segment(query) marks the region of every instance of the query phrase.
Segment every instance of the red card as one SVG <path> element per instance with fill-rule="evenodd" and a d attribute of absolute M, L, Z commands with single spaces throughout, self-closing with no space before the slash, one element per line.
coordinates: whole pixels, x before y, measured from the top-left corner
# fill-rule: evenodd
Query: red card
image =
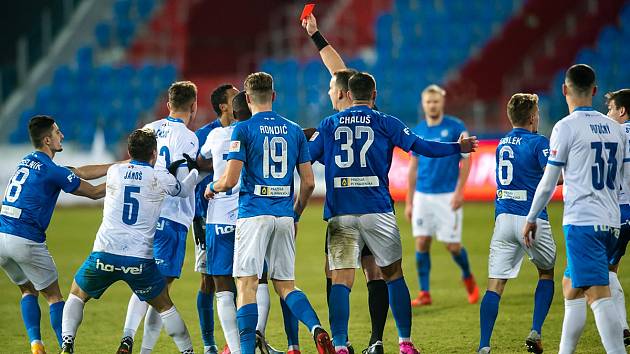
<path fill-rule="evenodd" d="M 305 4 L 304 8 L 300 17 L 300 20 L 304 20 L 305 19 L 312 13 L 315 6 L 315 3 Z"/>

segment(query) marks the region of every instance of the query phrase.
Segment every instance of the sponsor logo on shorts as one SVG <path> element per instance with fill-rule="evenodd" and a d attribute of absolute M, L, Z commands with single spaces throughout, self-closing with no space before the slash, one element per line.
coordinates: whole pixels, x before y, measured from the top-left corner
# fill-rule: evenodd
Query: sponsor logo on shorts
<path fill-rule="evenodd" d="M 360 187 L 377 187 L 380 185 L 379 180 L 377 176 L 362 176 L 358 177 L 334 177 L 334 188 L 339 188 Z"/>
<path fill-rule="evenodd" d="M 101 261 L 100 258 L 97 258 L 96 263 L 96 268 L 102 271 L 109 272 L 120 271 L 126 274 L 130 274 L 137 275 L 142 274 L 143 268 L 142 264 L 138 267 L 131 266 L 127 267 L 123 266 L 117 267 L 111 264 L 107 264 Z"/>
<path fill-rule="evenodd" d="M 150 286 L 143 289 L 135 289 L 134 292 L 140 294 L 144 294 L 142 295 L 148 294 L 152 291 L 153 287 L 151 286 Z"/>
<path fill-rule="evenodd" d="M 230 234 L 235 232 L 235 226 L 231 225 L 215 225 L 215 234 L 217 235 Z"/>

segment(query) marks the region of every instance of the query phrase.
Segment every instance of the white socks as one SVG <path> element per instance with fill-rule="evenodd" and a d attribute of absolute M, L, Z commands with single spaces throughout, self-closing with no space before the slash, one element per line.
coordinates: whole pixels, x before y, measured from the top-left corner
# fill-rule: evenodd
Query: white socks
<path fill-rule="evenodd" d="M 145 315 L 149 306 L 148 303 L 144 302 L 139 299 L 135 293 L 133 293 L 129 301 L 124 327 L 123 333 L 123 337 L 129 337 L 134 338 L 134 337 L 142 319 Z"/>
<path fill-rule="evenodd" d="M 609 284 L 610 288 L 611 296 L 615 305 L 617 315 L 618 315 L 622 328 L 623 329 L 629 329 L 625 304 L 625 297 L 623 289 L 617 277 L 617 273 L 613 272 L 609 272 Z"/>
<path fill-rule="evenodd" d="M 217 312 L 225 337 L 228 346 L 232 354 L 239 354 L 241 353 L 239 332 L 236 317 L 236 307 L 234 301 L 234 293 L 229 291 L 222 291 L 215 294 L 217 305 Z"/>
<path fill-rule="evenodd" d="M 83 318 L 83 311 L 85 304 L 80 298 L 70 293 L 65 303 L 63 311 L 62 320 L 62 337 L 64 342 L 73 343 L 76 335 L 77 330 Z"/>
<path fill-rule="evenodd" d="M 258 320 L 256 328 L 259 331 L 264 335 L 269 314 L 270 304 L 270 297 L 268 288 L 268 284 L 263 284 L 259 284 L 257 289 L 256 300 L 258 311 Z"/>
<path fill-rule="evenodd" d="M 612 298 L 608 297 L 609 298 L 602 298 L 592 302 L 591 306 L 602 343 L 603 344 L 607 354 L 625 354 L 626 352 L 623 340 L 623 333 L 620 321 L 616 311 L 615 304 Z"/>
<path fill-rule="evenodd" d="M 565 299 L 565 311 L 563 323 L 561 339 L 560 343 L 559 354 L 570 354 L 574 352 L 585 325 L 586 317 L 586 298 L 577 298 L 579 299 L 569 300 Z"/>
<path fill-rule="evenodd" d="M 186 326 L 180 315 L 174 306 L 169 309 L 159 314 L 164 325 L 164 327 L 169 336 L 173 339 L 177 347 L 181 353 L 193 353 L 192 348 L 192 343 Z"/>
<path fill-rule="evenodd" d="M 152 307 L 150 306 L 146 314 L 145 318 L 144 327 L 144 331 L 142 343 L 142 354 L 147 354 L 151 352 L 159 338 L 162 326 L 162 320 L 159 313 Z"/>

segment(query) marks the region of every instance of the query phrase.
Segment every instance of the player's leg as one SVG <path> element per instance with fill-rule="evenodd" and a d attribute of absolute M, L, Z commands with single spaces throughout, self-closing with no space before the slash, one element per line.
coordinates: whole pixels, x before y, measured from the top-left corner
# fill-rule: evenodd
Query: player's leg
<path fill-rule="evenodd" d="M 490 346 L 490 342 L 493 331 L 494 325 L 498 316 L 500 300 L 508 279 L 494 278 L 490 277 L 488 280 L 487 290 L 482 300 L 480 307 L 480 339 L 477 351 L 481 353 L 487 348 L 487 352 L 489 352 Z"/>
<path fill-rule="evenodd" d="M 195 263 L 194 270 L 200 274 L 200 288 L 197 297 L 197 309 L 204 348 L 204 353 L 217 353 L 218 349 L 215 342 L 214 335 L 214 297 L 215 291 L 213 277 L 207 274 L 207 258 L 206 222 L 204 217 L 199 216 L 195 216 L 192 225 L 192 231 L 195 244 Z"/>
<path fill-rule="evenodd" d="M 133 345 L 134 338 L 138 328 L 142 320 L 145 316 L 149 307 L 149 305 L 145 302 L 140 300 L 136 294 L 132 294 L 129 300 L 126 315 L 122 338 L 117 354 L 130 353 L 130 349 Z"/>
<path fill-rule="evenodd" d="M 411 302 L 413 306 L 431 305 L 430 288 L 430 280 L 431 260 L 430 255 L 431 237 L 435 232 L 435 225 L 432 221 L 433 217 L 431 206 L 431 198 L 426 194 L 415 192 L 414 197 L 412 215 L 412 234 L 415 239 L 415 249 L 416 267 L 420 291 L 418 297 Z"/>
<path fill-rule="evenodd" d="M 239 332 L 237 324 L 235 296 L 236 286 L 231 275 L 212 275 L 215 283 L 217 303 L 217 312 L 228 348 L 233 353 L 240 353 L 240 341 Z M 230 270 L 232 267 L 230 264 Z"/>
<path fill-rule="evenodd" d="M 287 354 L 300 354 L 299 341 L 299 321 L 295 315 L 291 311 L 285 301 L 285 300 L 280 297 L 280 302 L 283 318 L 284 327 L 287 338 Z"/>
<path fill-rule="evenodd" d="M 66 303 L 63 311 L 62 328 L 62 342 L 61 354 L 72 353 L 74 352 L 74 344 L 78 328 L 82 322 L 85 303 L 91 298 L 77 283 L 76 278 L 72 284 L 67 303 Z M 96 280 L 93 276 L 91 282 Z M 78 273 L 76 277 L 81 277 Z M 102 289 L 101 294 L 106 289 Z"/>
<path fill-rule="evenodd" d="M 267 323 L 269 315 L 270 305 L 270 300 L 268 284 L 268 278 L 267 265 L 265 264 L 261 278 L 259 280 L 256 296 L 256 301 L 258 309 L 258 319 L 256 327 L 256 331 L 259 332 L 263 337 L 265 334 L 265 330 Z"/>
<path fill-rule="evenodd" d="M 325 256 L 324 271 L 326 278 L 326 298 L 327 304 L 329 303 L 330 293 L 332 285 L 332 273 L 330 270 L 330 268 L 328 260 L 328 235 L 326 235 L 325 248 Z"/>
<path fill-rule="evenodd" d="M 174 305 L 168 293 L 168 287 L 162 282 L 162 287 L 160 290 L 159 295 L 156 296 L 152 294 L 147 296 L 146 301 L 151 305 L 151 309 L 155 309 L 159 316 L 167 333 L 174 341 L 180 353 L 189 354 L 194 353 L 190 336 L 186 326 L 181 316 Z M 159 279 L 151 279 L 146 281 L 156 284 L 159 282 Z M 155 296 L 150 299 L 148 298 L 151 296 Z M 155 288 L 160 289 L 156 285 Z"/>
<path fill-rule="evenodd" d="M 630 331 L 628 325 L 625 303 L 625 294 L 617 275 L 620 260 L 625 253 L 630 237 L 630 227 L 625 221 L 620 230 L 620 234 L 611 255 L 609 258 L 609 278 L 611 295 L 614 301 L 619 319 L 623 330 L 624 339 L 624 343 L 626 346 L 630 345 Z"/>
<path fill-rule="evenodd" d="M 408 288 L 403 275 L 402 265 L 402 245 L 395 215 L 391 213 L 383 213 L 381 214 L 370 214 L 362 215 L 359 221 L 361 237 L 374 254 L 376 263 L 381 269 L 384 279 L 387 283 L 390 307 L 397 326 L 399 338 L 399 348 L 401 354 L 414 354 L 418 353 L 411 341 L 411 327 L 412 323 L 411 302 Z"/>
<path fill-rule="evenodd" d="M 564 274 L 562 282 L 564 302 L 564 315 L 563 324 L 559 349 L 559 354 L 573 354 L 583 331 L 586 321 L 587 302 L 582 289 L 576 289 L 572 287 L 569 268 L 567 267 Z"/>
<path fill-rule="evenodd" d="M 389 309 L 389 297 L 386 283 L 380 269 L 376 264 L 374 256 L 367 246 L 364 246 L 362 252 L 361 263 L 366 280 L 368 291 L 368 301 L 371 323 L 371 336 L 366 350 L 366 354 L 382 353 L 383 346 L 382 342 L 384 329 Z"/>
<path fill-rule="evenodd" d="M 159 311 L 156 308 L 149 306 L 145 317 L 143 335 L 140 354 L 148 354 L 152 353 L 154 347 L 159 339 L 163 325 L 162 318 Z M 166 283 L 166 287 L 170 289 L 176 278 L 170 277 L 164 277 Z"/>
<path fill-rule="evenodd" d="M 275 291 L 285 302 L 288 308 L 298 320 L 305 324 L 311 333 L 316 344 L 317 350 L 319 354 L 333 354 L 334 350 L 328 334 L 323 328 L 312 306 L 303 292 L 295 287 L 294 275 L 295 259 L 295 227 L 293 218 L 289 217 L 271 217 L 273 224 L 273 234 L 266 249 L 266 255 L 268 262 L 269 277 L 272 279 Z"/>

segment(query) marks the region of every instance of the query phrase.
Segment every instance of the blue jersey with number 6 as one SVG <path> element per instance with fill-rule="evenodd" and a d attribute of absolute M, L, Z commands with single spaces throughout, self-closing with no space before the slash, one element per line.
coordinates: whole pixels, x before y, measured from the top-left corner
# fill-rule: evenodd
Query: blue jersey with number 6
<path fill-rule="evenodd" d="M 73 174 L 69 169 L 55 164 L 49 156 L 42 152 L 36 151 L 24 157 L 18 165 L 17 170 L 10 180 L 5 192 L 0 213 L 0 233 L 5 233 L 25 238 L 37 242 L 44 242 L 46 238 L 45 232 L 50 222 L 59 194 L 61 190 L 71 194 L 80 186 L 80 179 Z"/>
<path fill-rule="evenodd" d="M 244 164 L 241 176 L 241 183 L 239 201 L 239 218 L 252 217 L 262 215 L 270 215 L 280 217 L 293 217 L 294 171 L 299 164 L 310 162 L 310 156 L 306 139 L 299 125 L 292 122 L 272 111 L 256 113 L 249 120 L 237 123 L 232 134 L 227 160 L 241 160 Z"/>
<path fill-rule="evenodd" d="M 321 161 L 325 165 L 326 188 L 326 201 L 324 209 L 324 220 L 337 215 L 354 214 L 383 213 L 393 211 L 389 187 L 388 173 L 391 165 L 394 146 L 409 151 L 418 138 L 409 128 L 396 118 L 362 105 L 352 107 L 327 118 L 321 122 L 309 145 L 313 160 Z"/>
<path fill-rule="evenodd" d="M 495 204 L 495 217 L 503 213 L 522 216 L 526 216 L 529 212 L 536 189 L 542 177 L 549 155 L 549 140 L 545 137 L 521 128 L 513 128 L 500 142 L 496 150 L 496 178 L 497 190 Z M 544 220 L 548 220 L 546 207 L 538 217 Z"/>

